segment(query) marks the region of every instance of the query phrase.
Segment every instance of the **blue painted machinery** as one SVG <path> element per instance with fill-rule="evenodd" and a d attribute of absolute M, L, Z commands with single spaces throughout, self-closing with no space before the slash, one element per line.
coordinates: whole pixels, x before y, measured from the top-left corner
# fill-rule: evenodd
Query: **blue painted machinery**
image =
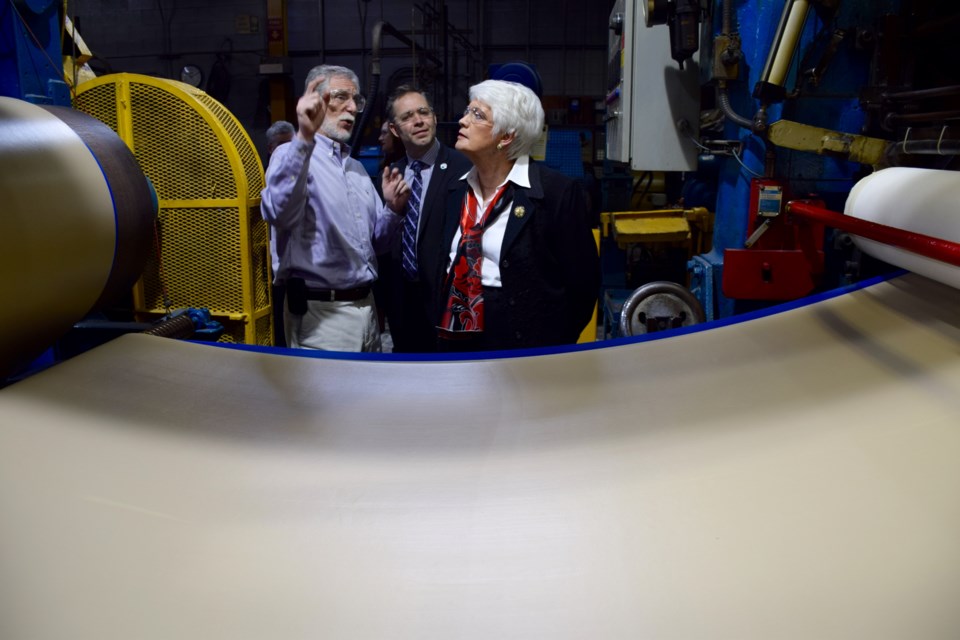
<path fill-rule="evenodd" d="M 880 167 L 909 166 L 956 169 L 960 143 L 960 78 L 953 42 L 960 6 L 944 0 L 780 0 L 776 2 L 659 0 L 639 2 L 620 0 L 611 14 L 610 67 L 607 101 L 608 193 L 622 174 L 632 175 L 634 186 L 649 172 L 663 172 L 667 202 L 680 208 L 706 207 L 714 213 L 712 248 L 688 257 L 685 282 L 703 308 L 707 319 L 721 318 L 846 284 L 891 268 L 857 252 L 844 232 L 800 221 L 786 211 L 788 201 L 804 199 L 830 209 L 841 209 L 854 183 Z M 635 198 L 605 201 L 605 211 L 652 208 Z M 605 284 L 616 283 L 609 257 L 605 264 Z M 670 98 L 659 109 L 650 106 L 660 95 Z M 699 111 L 699 120 L 689 115 L 691 107 Z M 646 283 L 626 282 L 632 288 Z"/>
<path fill-rule="evenodd" d="M 690 260 L 691 288 L 714 317 L 725 317 L 771 301 L 793 298 L 812 291 L 772 293 L 761 299 L 726 296 L 722 283 L 731 282 L 725 291 L 736 292 L 739 281 L 752 278 L 749 268 L 731 275 L 724 272 L 727 250 L 750 250 L 745 245 L 758 226 L 751 223 L 768 213 L 753 209 L 759 201 L 757 179 L 771 178 L 770 184 L 786 190 L 771 217 L 780 215 L 787 195 L 812 195 L 840 208 L 857 177 L 864 175 L 864 166 L 836 154 L 822 154 L 813 149 L 779 148 L 770 138 L 771 127 L 786 120 L 845 134 L 860 135 L 865 125 L 865 114 L 860 102 L 860 90 L 869 84 L 870 50 L 854 40 L 866 30 L 874 29 L 881 17 L 896 11 L 898 2 L 857 2 L 813 4 L 791 0 L 781 3 L 746 3 L 724 0 L 718 3 L 711 26 L 716 35 L 709 43 L 711 59 L 717 61 L 704 73 L 712 73 L 717 106 L 725 116 L 721 139 L 734 141 L 717 175 L 716 221 L 713 250 Z M 818 286 L 839 285 L 845 277 L 843 273 L 824 274 Z M 776 274 L 757 273 L 757 277 L 775 279 Z M 796 264 L 783 265 L 784 269 L 796 268 Z"/>
<path fill-rule="evenodd" d="M 63 4 L 52 0 L 11 0 L 0 4 L 0 95 L 17 98 L 33 103 L 66 106 L 71 106 L 69 85 L 64 81 L 61 38 L 61 27 L 64 23 L 61 11 Z"/>

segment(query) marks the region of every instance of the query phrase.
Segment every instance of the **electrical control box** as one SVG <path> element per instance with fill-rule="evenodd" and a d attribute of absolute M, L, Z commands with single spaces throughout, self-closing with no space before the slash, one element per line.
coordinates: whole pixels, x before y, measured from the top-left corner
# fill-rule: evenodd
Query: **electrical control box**
<path fill-rule="evenodd" d="M 608 49 L 608 65 L 606 105 L 606 153 L 609 160 L 630 164 L 631 169 L 639 171 L 692 171 L 697 169 L 700 102 L 699 69 L 699 54 L 695 53 L 681 68 L 671 57 L 670 30 L 666 24 L 647 27 L 641 5 L 647 0 L 617 0 L 611 13 Z"/>

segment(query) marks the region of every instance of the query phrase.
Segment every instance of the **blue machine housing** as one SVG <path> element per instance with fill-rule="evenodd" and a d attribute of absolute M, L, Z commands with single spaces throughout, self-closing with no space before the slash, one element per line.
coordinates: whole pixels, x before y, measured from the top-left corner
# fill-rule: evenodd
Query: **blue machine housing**
<path fill-rule="evenodd" d="M 60 12 L 60 3 L 53 0 L 10 0 L 0 3 L 0 95 L 21 99 L 36 104 L 71 106 L 69 85 L 64 81 L 60 34 L 63 22 Z"/>
<path fill-rule="evenodd" d="M 853 0 L 843 3 L 827 23 L 816 10 L 810 11 L 785 83 L 786 89 L 802 88 L 799 95 L 768 105 L 768 123 L 783 119 L 851 134 L 861 134 L 865 116 L 860 103 L 860 91 L 869 83 L 870 53 L 857 48 L 850 38 L 837 48 L 818 84 L 804 83 L 798 71 L 815 67 L 824 56 L 824 50 L 833 34 L 839 32 L 853 33 L 859 28 L 875 26 L 882 15 L 899 11 L 899 0 Z M 699 173 L 688 177 L 696 193 L 709 192 L 716 181 L 715 223 L 712 251 L 693 258 L 688 264 L 692 290 L 706 311 L 708 319 L 721 318 L 751 310 L 757 303 L 727 299 L 721 290 L 724 251 L 729 248 L 743 248 L 746 235 L 752 178 L 763 174 L 766 158 L 772 144 L 758 134 L 737 126 L 728 119 L 723 132 L 723 138 L 742 142 L 741 163 L 733 158 L 725 158 L 718 170 L 711 166 L 703 179 L 709 186 L 699 184 Z M 740 35 L 742 54 L 738 79 L 728 84 L 730 103 L 737 114 L 751 120 L 761 102 L 753 96 L 753 89 L 761 77 L 779 22 L 783 3 L 733 1 L 734 5 L 733 31 Z M 799 197 L 817 197 L 829 207 L 842 209 L 846 196 L 866 168 L 857 163 L 811 153 L 775 148 L 774 177 L 787 183 L 791 191 Z M 722 0 L 714 0 L 714 22 L 710 27 L 715 35 L 721 33 Z M 711 38 L 704 38 L 705 49 L 700 57 L 711 59 Z M 830 284 L 838 286 L 846 283 L 842 279 Z"/>

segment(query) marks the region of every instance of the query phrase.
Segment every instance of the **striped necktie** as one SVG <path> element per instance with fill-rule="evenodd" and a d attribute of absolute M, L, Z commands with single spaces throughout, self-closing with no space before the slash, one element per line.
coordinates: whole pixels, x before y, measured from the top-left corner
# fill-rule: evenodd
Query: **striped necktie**
<path fill-rule="evenodd" d="M 402 263 L 404 274 L 408 280 L 417 280 L 417 257 L 416 253 L 417 231 L 421 207 L 422 187 L 421 171 L 428 165 L 416 159 L 410 165 L 413 174 L 410 186 L 411 192 L 407 207 L 407 213 L 404 221 L 402 233 Z"/>

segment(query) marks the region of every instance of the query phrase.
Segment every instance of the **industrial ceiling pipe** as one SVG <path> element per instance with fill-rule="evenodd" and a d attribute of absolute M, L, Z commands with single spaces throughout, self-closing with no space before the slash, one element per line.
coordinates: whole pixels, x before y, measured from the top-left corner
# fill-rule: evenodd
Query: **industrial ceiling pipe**
<path fill-rule="evenodd" d="M 381 74 L 382 42 L 385 34 L 393 36 L 401 42 L 412 49 L 415 47 L 415 43 L 389 23 L 384 21 L 379 21 L 374 26 L 372 33 L 370 70 L 370 85 L 368 89 L 368 104 L 370 108 L 361 112 L 359 124 L 354 130 L 351 142 L 351 155 L 355 157 L 359 154 L 359 139 L 370 118 L 370 112 L 376 103 L 380 85 Z M 427 57 L 436 63 L 440 63 L 439 59 L 428 53 Z"/>

